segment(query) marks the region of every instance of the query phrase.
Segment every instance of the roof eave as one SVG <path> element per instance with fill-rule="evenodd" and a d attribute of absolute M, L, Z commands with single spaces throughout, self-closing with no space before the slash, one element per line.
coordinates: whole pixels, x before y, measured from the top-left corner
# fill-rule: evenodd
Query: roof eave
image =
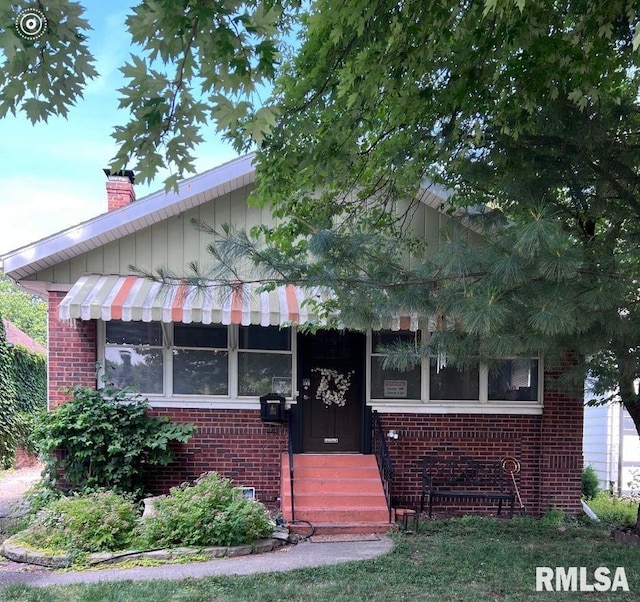
<path fill-rule="evenodd" d="M 100 215 L 33 243 L 7 253 L 0 257 L 0 266 L 3 272 L 14 280 L 24 279 L 40 271 L 163 220 L 178 215 L 191 208 L 255 182 L 254 155 L 247 155 L 188 179 L 180 183 L 178 191 L 158 191 L 113 211 Z"/>

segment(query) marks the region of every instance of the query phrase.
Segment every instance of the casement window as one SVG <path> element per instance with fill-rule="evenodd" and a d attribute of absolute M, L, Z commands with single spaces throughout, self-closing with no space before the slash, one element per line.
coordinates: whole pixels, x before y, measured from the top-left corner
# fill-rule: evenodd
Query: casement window
<path fill-rule="evenodd" d="M 119 387 L 130 386 L 143 395 L 185 398 L 196 397 L 256 397 L 273 392 L 292 398 L 292 337 L 290 328 L 251 326 L 231 326 L 177 323 L 173 324 L 109 321 L 104 323 L 104 368 L 107 379 Z"/>
<path fill-rule="evenodd" d="M 390 347 L 399 343 L 412 344 L 419 343 L 419 333 L 381 331 L 372 333 L 371 342 L 371 398 L 383 400 L 420 400 L 422 383 L 421 366 L 417 365 L 406 371 L 383 367 L 385 355 L 381 348 Z"/>

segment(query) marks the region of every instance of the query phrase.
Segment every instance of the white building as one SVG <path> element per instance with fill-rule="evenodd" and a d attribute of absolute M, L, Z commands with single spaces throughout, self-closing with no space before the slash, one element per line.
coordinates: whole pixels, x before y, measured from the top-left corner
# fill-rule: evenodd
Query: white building
<path fill-rule="evenodd" d="M 620 403 L 613 403 L 595 407 L 585 406 L 583 434 L 583 449 L 585 466 L 592 465 L 598 475 L 601 489 L 629 494 L 635 477 L 635 483 L 633 487 L 636 491 L 640 490 L 640 438 L 631 417 Z"/>

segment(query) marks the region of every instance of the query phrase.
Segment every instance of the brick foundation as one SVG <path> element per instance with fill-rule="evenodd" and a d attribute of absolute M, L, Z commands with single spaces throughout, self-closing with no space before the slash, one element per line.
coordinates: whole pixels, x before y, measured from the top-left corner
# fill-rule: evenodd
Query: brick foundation
<path fill-rule="evenodd" d="M 13 466 L 16 469 L 33 468 L 39 466 L 39 460 L 37 456 L 31 453 L 21 446 L 18 446 L 15 451 L 15 458 Z"/>
<path fill-rule="evenodd" d="M 421 482 L 421 458 L 428 453 L 454 459 L 464 457 L 491 460 L 513 457 L 521 462 L 521 471 L 515 478 L 527 515 L 538 516 L 555 507 L 573 516 L 581 512 L 582 434 L 583 404 L 580 398 L 549 390 L 545 395 L 543 416 L 454 414 L 380 414 L 383 431 L 394 430 L 399 434 L 398 440 L 387 440 L 396 472 L 392 492 L 394 506 L 418 508 L 420 502 Z M 495 513 L 497 504 L 493 502 L 454 500 L 447 500 L 447 514 L 460 514 L 472 512 Z M 549 388 L 553 381 L 550 375 L 545 381 Z"/>
<path fill-rule="evenodd" d="M 257 498 L 268 506 L 277 506 L 280 493 L 280 471 L 281 453 L 287 449 L 287 425 L 262 423 L 259 410 L 164 409 L 154 409 L 151 413 L 157 416 L 166 416 L 175 422 L 192 423 L 197 426 L 197 432 L 189 442 L 176 448 L 178 460 L 167 467 L 158 467 L 148 481 L 150 491 L 157 494 L 167 493 L 170 487 L 193 480 L 205 472 L 214 471 L 233 480 L 236 485 L 255 487 Z"/>
<path fill-rule="evenodd" d="M 487 460 L 500 460 L 506 457 L 514 457 L 521 462 L 521 471 L 515 478 L 528 514 L 537 515 L 540 509 L 539 460 L 541 416 L 485 415 L 453 414 L 444 415 L 422 414 L 380 414 L 383 431 L 394 430 L 399 434 L 398 440 L 388 440 L 395 471 L 395 475 L 392 493 L 394 506 L 418 508 L 420 503 L 421 483 L 421 458 L 429 453 L 450 459 L 466 457 Z M 446 501 L 446 513 L 443 513 L 443 503 L 439 503 L 435 510 L 436 516 L 461 514 L 473 512 L 491 514 L 496 511 L 497 503 L 455 499 Z"/>

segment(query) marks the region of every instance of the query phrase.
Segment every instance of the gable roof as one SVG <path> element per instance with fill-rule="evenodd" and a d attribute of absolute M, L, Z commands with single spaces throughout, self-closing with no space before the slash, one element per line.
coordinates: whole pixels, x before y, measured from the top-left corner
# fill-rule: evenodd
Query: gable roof
<path fill-rule="evenodd" d="M 254 155 L 250 154 L 231 161 L 181 182 L 178 191 L 158 191 L 115 210 L 100 215 L 6 254 L 0 257 L 0 269 L 14 280 L 24 279 L 40 271 L 75 257 L 130 234 L 138 231 L 223 195 L 255 182 Z"/>
<path fill-rule="evenodd" d="M 36 294 L 44 294 L 46 283 L 28 279 L 35 274 L 144 229 L 255 182 L 254 154 L 249 154 L 182 181 L 177 191 L 166 192 L 162 190 L 148 195 L 119 208 L 105 213 L 0 256 L 0 269 L 22 287 Z M 449 207 L 447 202 L 451 191 L 425 180 L 422 187 L 421 202 L 440 211 L 446 211 Z"/>
<path fill-rule="evenodd" d="M 47 353 L 47 349 L 24 332 L 8 320 L 3 318 L 3 322 L 6 335 L 6 341 L 12 344 L 21 346 L 32 352 L 40 353 L 46 355 Z"/>

